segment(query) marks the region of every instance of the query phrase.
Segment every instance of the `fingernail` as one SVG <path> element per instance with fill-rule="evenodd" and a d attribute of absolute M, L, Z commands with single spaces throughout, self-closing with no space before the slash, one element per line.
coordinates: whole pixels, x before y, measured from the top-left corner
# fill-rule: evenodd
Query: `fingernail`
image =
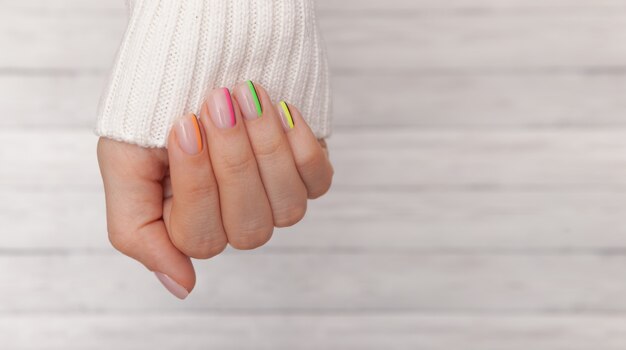
<path fill-rule="evenodd" d="M 263 113 L 261 103 L 255 86 L 252 81 L 248 81 L 244 84 L 240 84 L 238 92 L 237 97 L 241 97 L 243 101 L 239 101 L 243 116 L 248 120 L 253 120 L 257 119 L 261 117 Z"/>
<path fill-rule="evenodd" d="M 184 152 L 190 155 L 195 155 L 201 152 L 203 148 L 202 136 L 199 123 L 197 118 L 194 114 L 183 118 L 176 123 L 175 128 L 176 136 L 180 146 Z"/>
<path fill-rule="evenodd" d="M 230 92 L 227 88 L 213 90 L 207 100 L 207 104 L 210 115 L 214 123 L 217 127 L 222 129 L 233 128 L 236 124 L 236 120 L 232 98 Z"/>
<path fill-rule="evenodd" d="M 285 101 L 281 101 L 279 104 L 279 114 L 281 115 L 281 119 L 284 127 L 286 131 L 293 129 L 295 125 L 294 122 L 291 112 L 288 105 Z"/>
<path fill-rule="evenodd" d="M 155 271 L 155 275 L 167 290 L 176 297 L 182 300 L 186 299 L 190 293 L 186 289 L 177 283 L 172 279 L 168 276 L 162 273 L 156 272 Z"/>

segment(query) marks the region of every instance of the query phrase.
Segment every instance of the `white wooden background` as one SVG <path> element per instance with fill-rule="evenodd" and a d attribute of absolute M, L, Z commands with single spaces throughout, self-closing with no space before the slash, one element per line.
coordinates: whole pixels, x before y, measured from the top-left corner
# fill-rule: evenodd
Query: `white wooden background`
<path fill-rule="evenodd" d="M 199 284 L 188 302 L 175 301 L 142 266 L 114 252 L 106 239 L 103 198 L 95 157 L 96 138 L 90 133 L 98 97 L 125 23 L 122 0 L 0 0 L 0 227 L 0 349 L 121 349 L 426 349 L 431 350 L 625 349 L 626 343 L 626 1 L 615 0 L 319 0 L 321 21 L 331 53 L 336 96 L 336 132 L 330 143 L 337 172 L 335 189 L 327 198 L 314 203 L 304 224 L 278 233 L 269 246 L 252 253 L 229 251 L 214 260 L 198 263 Z"/>

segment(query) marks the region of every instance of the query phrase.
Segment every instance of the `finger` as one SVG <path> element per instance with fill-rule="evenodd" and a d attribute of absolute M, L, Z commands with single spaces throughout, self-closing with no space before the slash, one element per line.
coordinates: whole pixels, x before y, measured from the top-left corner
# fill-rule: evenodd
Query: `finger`
<path fill-rule="evenodd" d="M 98 156 L 105 189 L 109 238 L 113 246 L 121 252 L 137 260 L 156 274 L 159 279 L 170 292 L 181 299 L 185 299 L 195 286 L 196 276 L 190 259 L 176 248 L 171 242 L 162 219 L 163 203 L 163 189 L 161 184 L 167 165 L 167 161 L 164 151 L 144 149 L 140 147 L 102 138 L 98 145 Z"/>
<path fill-rule="evenodd" d="M 171 212 L 166 224 L 172 243 L 182 252 L 190 257 L 200 259 L 207 259 L 219 254 L 224 250 L 227 244 L 227 239 L 222 225 L 219 194 L 207 148 L 204 141 L 203 132 L 195 115 L 190 115 L 182 118 L 175 125 L 169 137 L 168 148 L 172 194 Z"/>
<path fill-rule="evenodd" d="M 318 198 L 325 194 L 331 187 L 334 171 L 327 154 L 320 144 L 297 108 L 282 101 L 277 106 L 287 138 L 291 146 L 297 168 L 308 192 L 308 198 L 313 199 Z"/>
<path fill-rule="evenodd" d="M 274 107 L 266 91 L 260 86 L 249 81 L 237 86 L 234 91 L 234 97 L 242 112 L 250 142 L 255 156 L 262 181 L 272 209 L 274 225 L 278 227 L 285 227 L 294 225 L 304 217 L 307 207 L 307 190 L 297 170 L 289 143 L 282 128 L 278 113 Z"/>
<path fill-rule="evenodd" d="M 254 155 L 237 105 L 233 103 L 232 98 L 228 89 L 223 88 L 212 91 L 208 96 L 207 101 L 202 108 L 201 121 L 206 133 L 207 145 L 218 186 L 221 205 L 222 221 L 229 242 L 235 249 L 253 249 L 263 245 L 270 239 L 273 231 L 273 222 L 271 208 L 261 180 Z"/>

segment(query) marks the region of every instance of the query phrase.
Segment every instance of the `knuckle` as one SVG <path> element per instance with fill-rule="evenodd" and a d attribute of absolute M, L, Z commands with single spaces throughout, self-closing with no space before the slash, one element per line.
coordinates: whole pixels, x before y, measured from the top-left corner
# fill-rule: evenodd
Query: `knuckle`
<path fill-rule="evenodd" d="M 238 153 L 227 155 L 221 157 L 221 166 L 226 172 L 230 174 L 237 173 L 245 173 L 257 165 L 254 158 L 249 152 L 238 152 Z"/>
<path fill-rule="evenodd" d="M 321 197 L 328 193 L 332 186 L 333 179 L 334 175 L 334 171 L 331 166 L 327 171 L 324 172 L 319 176 L 319 180 L 314 187 L 308 189 L 308 198 L 313 200 Z"/>
<path fill-rule="evenodd" d="M 297 161 L 300 171 L 306 174 L 312 174 L 316 172 L 323 164 L 324 159 L 321 153 L 322 152 L 312 151 L 301 155 Z"/>
<path fill-rule="evenodd" d="M 122 253 L 127 255 L 130 253 L 133 243 L 130 237 L 133 236 L 114 228 L 108 228 L 108 237 L 111 244 L 115 249 Z"/>
<path fill-rule="evenodd" d="M 184 254 L 192 258 L 199 259 L 208 259 L 220 254 L 227 247 L 227 240 L 220 221 L 198 221 L 197 218 L 202 217 L 203 210 L 186 217 L 174 216 L 171 225 L 169 236 L 171 241 L 176 248 Z"/>
<path fill-rule="evenodd" d="M 255 153 L 258 158 L 271 158 L 277 155 L 285 152 L 287 144 L 284 140 L 278 137 L 274 137 L 267 140 L 258 143 L 255 148 Z"/>
<path fill-rule="evenodd" d="M 192 258 L 204 260 L 209 259 L 216 256 L 220 254 L 224 251 L 227 246 L 227 241 L 224 239 L 207 239 L 205 240 L 200 240 L 192 242 L 186 242 L 183 244 L 175 244 L 180 251 L 184 254 Z"/>
<path fill-rule="evenodd" d="M 307 211 L 307 204 L 305 200 L 303 204 L 290 206 L 282 212 L 275 215 L 275 226 L 279 228 L 284 228 L 293 226 L 300 222 L 304 217 Z"/>
<path fill-rule="evenodd" d="M 218 191 L 217 186 L 213 181 L 199 181 L 187 185 L 184 191 L 184 195 L 187 201 L 196 202 L 200 202 L 215 195 Z"/>
<path fill-rule="evenodd" d="M 231 238 L 229 236 L 229 242 L 232 247 L 238 250 L 253 250 L 261 247 L 267 243 L 271 239 L 273 232 L 273 226 L 269 226 L 260 229 L 235 235 Z"/>
<path fill-rule="evenodd" d="M 316 188 L 311 190 L 309 193 L 309 199 L 313 200 L 318 199 L 328 193 L 332 185 L 330 181 L 328 181 Z"/>

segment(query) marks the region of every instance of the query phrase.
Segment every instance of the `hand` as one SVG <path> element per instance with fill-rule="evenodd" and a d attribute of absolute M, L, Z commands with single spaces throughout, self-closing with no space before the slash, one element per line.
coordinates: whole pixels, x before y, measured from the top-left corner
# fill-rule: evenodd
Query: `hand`
<path fill-rule="evenodd" d="M 170 134 L 168 149 L 148 149 L 103 138 L 99 142 L 98 155 L 106 193 L 109 238 L 116 249 L 144 264 L 177 297 L 184 299 L 195 286 L 195 273 L 190 258 L 208 259 L 222 252 L 228 243 L 236 249 L 254 249 L 268 242 L 275 227 L 286 227 L 298 223 L 306 214 L 307 200 L 320 197 L 330 189 L 333 172 L 324 143 L 317 140 L 297 109 L 284 103 L 273 105 L 265 89 L 250 83 L 237 85 L 232 98 L 228 89 L 216 89 L 209 94 L 198 119 L 192 115 L 181 118 Z"/>

